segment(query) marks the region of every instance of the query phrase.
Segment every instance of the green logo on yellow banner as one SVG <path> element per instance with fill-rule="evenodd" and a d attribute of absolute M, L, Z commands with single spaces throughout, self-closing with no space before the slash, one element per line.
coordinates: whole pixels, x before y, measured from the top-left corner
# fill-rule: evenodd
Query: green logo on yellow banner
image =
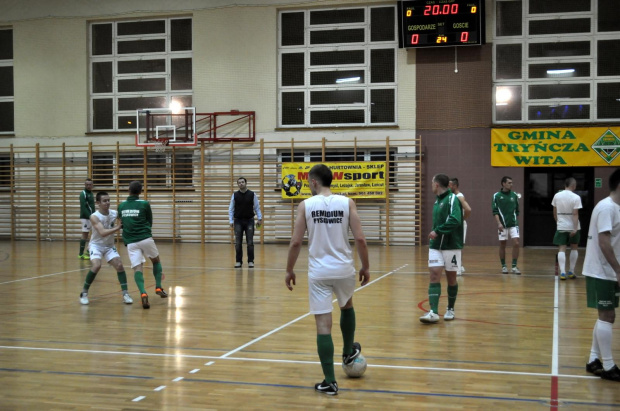
<path fill-rule="evenodd" d="M 605 133 L 596 140 L 591 147 L 596 152 L 609 164 L 620 154 L 620 140 L 609 128 Z"/>

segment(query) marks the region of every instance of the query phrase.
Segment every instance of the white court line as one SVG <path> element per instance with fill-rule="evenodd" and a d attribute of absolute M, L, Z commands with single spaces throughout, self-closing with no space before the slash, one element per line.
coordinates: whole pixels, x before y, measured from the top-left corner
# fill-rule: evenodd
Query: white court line
<path fill-rule="evenodd" d="M 178 377 L 172 380 L 173 382 L 177 382 L 182 380 L 185 378 L 183 377 Z"/>
<path fill-rule="evenodd" d="M 271 335 L 311 315 L 311 313 L 309 312 L 281 326 L 266 333 L 261 336 L 256 338 L 245 344 L 223 355 L 219 358 L 225 358 Z M 407 266 L 406 264 L 381 276 L 362 287 L 357 288 L 354 292 L 356 292 L 382 279 Z M 336 301 L 338 300 L 333 300 L 332 303 Z"/>
<path fill-rule="evenodd" d="M 321 363 L 317 361 L 288 360 L 280 359 L 272 359 L 241 357 L 224 357 L 172 354 L 164 354 L 133 352 L 104 351 L 92 350 L 62 349 L 31 347 L 0 346 L 0 349 L 7 349 L 28 350 L 58 352 L 70 352 L 96 354 L 111 354 L 116 355 L 168 357 L 177 358 L 189 358 L 218 359 L 230 361 L 241 361 L 256 362 L 279 363 L 316 365 Z M 449 368 L 433 367 L 407 366 L 378 364 L 369 364 L 368 366 L 374 368 L 396 369 L 409 370 L 426 370 L 448 372 L 483 373 L 505 375 L 519 375 L 549 377 L 551 373 L 532 373 L 513 371 L 503 371 L 472 369 Z M 566 378 L 595 379 L 600 379 L 600 377 L 592 376 L 568 375 L 557 375 Z"/>
<path fill-rule="evenodd" d="M 136 402 L 138 402 L 144 399 L 145 398 L 147 397 L 144 396 L 140 396 L 135 398 L 131 401 Z"/>
<path fill-rule="evenodd" d="M 188 372 L 191 374 L 193 374 L 198 372 L 199 371 L 201 370 L 199 369 L 194 369 Z"/>
<path fill-rule="evenodd" d="M 162 386 L 160 386 L 154 389 L 153 391 L 160 391 L 166 388 L 165 384 L 164 386 L 163 384 Z"/>
<path fill-rule="evenodd" d="M 558 375 L 559 338 L 559 291 L 559 276 L 555 276 L 554 296 L 554 300 L 553 335 L 552 360 L 551 375 L 556 376 Z"/>
<path fill-rule="evenodd" d="M 0 285 L 8 284 L 18 282 L 43 278 L 53 276 L 70 273 L 78 271 L 81 271 L 90 269 L 89 267 L 85 267 L 85 268 L 74 270 L 49 274 L 21 279 L 8 281 L 4 282 L 0 282 Z"/>
<path fill-rule="evenodd" d="M 210 366 L 210 365 L 214 364 L 214 361 L 209 361 L 211 362 L 205 363 L 206 366 Z"/>

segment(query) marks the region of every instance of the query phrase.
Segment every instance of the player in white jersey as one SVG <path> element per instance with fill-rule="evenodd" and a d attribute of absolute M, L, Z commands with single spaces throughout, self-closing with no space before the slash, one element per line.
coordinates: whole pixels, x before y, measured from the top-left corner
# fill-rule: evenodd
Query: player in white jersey
<path fill-rule="evenodd" d="M 313 197 L 300 202 L 288 254 L 285 282 L 290 291 L 296 283 L 296 275 L 293 270 L 299 255 L 305 231 L 308 231 L 309 256 L 308 273 L 310 312 L 315 315 L 317 334 L 317 348 L 324 375 L 323 382 L 315 384 L 315 391 L 335 396 L 338 392 L 333 363 L 334 346 L 331 334 L 332 322 L 332 294 L 336 295 L 341 312 L 340 323 L 344 343 L 342 358 L 343 364 L 351 364 L 361 353 L 361 345 L 354 341 L 356 323 L 353 305 L 353 295 L 355 287 L 355 274 L 354 261 L 348 235 L 349 228 L 351 229 L 362 266 L 359 272 L 359 278 L 362 286 L 367 284 L 370 277 L 367 245 L 355 204 L 352 200 L 346 197 L 332 194 L 330 188 L 333 176 L 331 170 L 323 164 L 317 164 L 309 172 L 309 184 Z"/>
<path fill-rule="evenodd" d="M 464 194 L 460 191 L 458 178 L 454 177 L 449 180 L 449 184 L 448 188 L 455 194 L 461 204 L 461 207 L 463 211 L 463 246 L 465 245 L 466 239 L 467 224 L 466 221 L 471 213 L 471 208 L 465 198 Z M 457 272 L 458 276 L 462 275 L 463 272 L 466 272 L 462 264 Z"/>
<path fill-rule="evenodd" d="M 578 247 L 580 240 L 580 226 L 578 213 L 582 206 L 581 197 L 574 193 L 577 184 L 574 178 L 570 177 L 565 180 L 565 190 L 558 192 L 554 197 L 552 201 L 554 215 L 557 225 L 557 229 L 552 243 L 559 246 L 558 259 L 558 263 L 560 270 L 560 280 L 566 280 L 566 278 L 575 279 L 576 277 L 574 273 L 578 255 Z M 571 248 L 569 269 L 567 277 L 565 269 L 566 265 L 566 249 L 569 244 Z"/>
<path fill-rule="evenodd" d="M 88 291 L 96 276 L 101 268 L 101 262 L 102 258 L 110 264 L 116 269 L 119 282 L 120 282 L 123 295 L 123 302 L 127 304 L 132 304 L 133 300 L 128 293 L 126 273 L 119 255 L 114 245 L 114 238 L 113 234 L 122 228 L 120 224 L 115 224 L 118 215 L 116 211 L 110 209 L 110 198 L 107 192 L 98 192 L 96 198 L 96 203 L 98 210 L 89 217 L 93 228 L 90 244 L 90 258 L 92 266 L 86 277 L 82 291 L 80 295 L 80 303 L 85 305 L 89 304 Z"/>
<path fill-rule="evenodd" d="M 593 210 L 590 222 L 583 273 L 586 277 L 587 307 L 598 309 L 598 318 L 593 331 L 593 337 L 589 361 L 586 366 L 586 371 L 613 381 L 620 381 L 620 369 L 615 365 L 612 355 L 612 327 L 615 320 L 615 308 L 618 307 L 620 290 L 620 169 L 616 169 L 609 178 L 610 196 L 600 201 Z"/>

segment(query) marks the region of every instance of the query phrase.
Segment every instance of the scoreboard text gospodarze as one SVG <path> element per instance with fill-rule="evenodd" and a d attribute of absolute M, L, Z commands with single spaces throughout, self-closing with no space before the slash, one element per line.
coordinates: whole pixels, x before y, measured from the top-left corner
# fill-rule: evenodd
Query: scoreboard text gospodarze
<path fill-rule="evenodd" d="M 398 2 L 399 26 L 399 44 L 400 48 L 438 47 L 467 45 L 480 45 L 484 43 L 484 0 L 410 0 Z"/>

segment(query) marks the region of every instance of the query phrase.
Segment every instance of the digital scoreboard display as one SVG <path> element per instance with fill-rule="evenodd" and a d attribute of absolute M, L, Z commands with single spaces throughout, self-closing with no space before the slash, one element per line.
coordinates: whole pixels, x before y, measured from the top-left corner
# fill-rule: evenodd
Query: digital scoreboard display
<path fill-rule="evenodd" d="M 471 45 L 480 45 L 484 43 L 484 0 L 412 0 L 398 2 L 399 44 L 400 48 L 437 47 Z"/>

